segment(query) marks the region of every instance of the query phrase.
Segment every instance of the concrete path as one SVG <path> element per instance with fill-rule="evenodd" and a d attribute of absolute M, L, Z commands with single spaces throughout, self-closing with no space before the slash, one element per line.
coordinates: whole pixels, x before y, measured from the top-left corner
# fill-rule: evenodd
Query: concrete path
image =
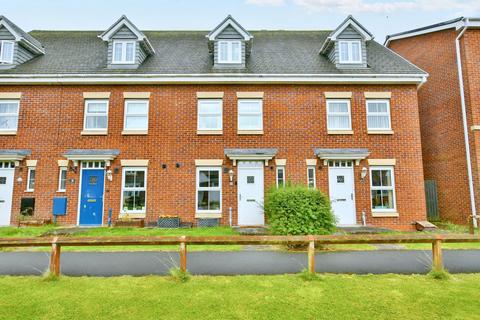
<path fill-rule="evenodd" d="M 73 276 L 87 275 L 92 276 L 147 275 L 153 274 L 166 275 L 171 267 L 178 266 L 178 252 L 66 252 L 61 254 L 61 270 L 62 274 Z M 292 253 L 269 251 L 252 251 L 234 252 L 194 252 L 188 253 L 187 267 L 192 274 L 213 275 L 262 274 L 275 274 L 296 273 L 307 267 L 307 253 Z M 430 251 L 384 250 L 376 251 L 362 251 L 323 253 L 316 253 L 316 268 L 317 272 L 338 273 L 374 274 L 395 273 L 405 274 L 420 273 L 427 273 L 431 267 L 431 256 Z M 40 275 L 47 269 L 49 260 L 49 253 L 39 252 L 0 252 L 0 275 Z M 480 250 L 443 250 L 445 267 L 452 273 L 467 273 L 480 272 Z"/>

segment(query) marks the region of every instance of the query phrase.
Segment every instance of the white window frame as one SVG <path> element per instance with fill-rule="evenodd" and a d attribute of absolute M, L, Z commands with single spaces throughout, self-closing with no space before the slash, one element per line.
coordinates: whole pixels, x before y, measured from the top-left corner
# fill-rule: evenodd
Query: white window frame
<path fill-rule="evenodd" d="M 122 179 L 121 194 L 120 213 L 125 214 L 146 214 L 147 210 L 147 198 L 148 194 L 147 193 L 148 167 L 122 167 Z M 124 191 L 145 191 L 145 205 L 143 210 L 124 210 L 123 203 L 124 205 Z M 129 171 L 144 171 L 144 187 L 130 187 L 126 188 L 125 185 L 126 172 Z"/>
<path fill-rule="evenodd" d="M 197 104 L 197 130 L 202 131 L 222 131 L 223 129 L 223 99 L 198 99 Z M 200 128 L 200 119 L 202 116 L 205 117 L 220 117 L 219 127 L 215 128 Z M 215 102 L 219 103 L 220 107 L 220 113 L 207 113 L 201 114 L 200 111 L 200 105 L 205 102 Z"/>
<path fill-rule="evenodd" d="M 18 129 L 19 113 L 20 105 L 20 101 L 18 100 L 0 100 L 0 103 L 3 103 L 16 104 L 17 108 L 17 109 L 16 113 L 0 113 L 0 115 L 4 117 L 11 116 L 15 116 L 16 118 L 16 124 L 15 128 L 0 128 L 0 132 L 11 131 L 15 131 L 15 133 Z"/>
<path fill-rule="evenodd" d="M 371 166 L 370 169 L 370 194 L 371 208 L 373 213 L 395 213 L 396 211 L 396 199 L 395 178 L 394 167 L 392 166 Z M 393 208 L 391 209 L 374 209 L 373 207 L 372 196 L 371 191 L 375 191 L 373 190 L 392 190 L 393 202 Z M 373 171 L 378 171 L 381 170 L 389 170 L 391 175 L 392 186 L 373 186 L 373 182 L 372 175 Z"/>
<path fill-rule="evenodd" d="M 145 99 L 127 99 L 125 100 L 124 109 L 124 130 L 127 131 L 147 131 L 149 126 L 149 100 Z M 128 128 L 126 127 L 127 123 L 127 118 L 130 117 L 141 117 L 139 116 L 146 117 L 146 126 L 143 128 Z M 127 114 L 128 107 L 127 109 L 127 107 L 129 103 L 145 103 L 146 105 L 146 113 L 144 114 Z"/>
<path fill-rule="evenodd" d="M 316 189 L 316 166 L 310 165 L 308 166 L 307 167 L 307 187 L 310 189 Z M 313 183 L 313 186 L 310 186 L 310 181 L 314 182 Z M 310 176 L 310 172 L 312 172 L 312 176 Z"/>
<path fill-rule="evenodd" d="M 36 171 L 36 167 L 28 167 L 27 181 L 26 192 L 34 192 L 36 182 L 37 178 Z M 31 188 L 31 172 L 33 171 L 35 172 L 34 176 L 35 176 L 33 180 L 34 182 L 33 188 Z"/>
<path fill-rule="evenodd" d="M 59 170 L 58 184 L 58 188 L 57 192 L 66 192 L 66 188 L 67 180 L 66 176 L 68 171 L 67 167 L 60 167 Z M 65 172 L 65 188 L 62 188 L 62 173 Z"/>
<path fill-rule="evenodd" d="M 359 64 L 363 63 L 362 58 L 362 42 L 359 40 L 339 40 L 338 45 L 339 63 L 344 64 Z M 353 57 L 353 43 L 357 43 L 359 46 L 359 60 L 354 60 Z M 342 57 L 342 44 L 346 44 L 345 43 L 347 44 L 348 56 L 348 60 L 343 60 Z"/>
<path fill-rule="evenodd" d="M 84 114 L 84 123 L 83 130 L 89 132 L 103 131 L 107 131 L 108 130 L 108 126 L 109 105 L 109 100 L 107 99 L 86 99 L 85 101 Z M 106 105 L 106 112 L 104 115 L 107 119 L 106 127 L 104 128 L 88 128 L 86 127 L 87 123 L 86 118 L 87 120 L 87 116 L 99 116 L 104 114 L 98 113 L 88 113 L 88 105 L 91 103 L 105 103 Z"/>
<path fill-rule="evenodd" d="M 206 167 L 200 166 L 196 168 L 196 176 L 195 205 L 195 209 L 197 214 L 220 214 L 222 211 L 222 167 Z M 198 191 L 219 191 L 220 196 L 219 197 L 220 206 L 218 210 L 198 210 Z M 219 183 L 218 187 L 199 187 L 200 177 L 200 171 L 218 171 L 219 175 Z"/>
<path fill-rule="evenodd" d="M 278 175 L 279 171 L 283 171 L 283 184 L 284 185 L 280 186 L 284 188 L 286 184 L 286 166 L 277 166 L 276 169 L 276 178 L 275 176 L 276 182 L 276 187 L 279 188 L 279 180 Z"/>
<path fill-rule="evenodd" d="M 237 123 L 238 129 L 239 131 L 258 130 L 263 130 L 263 99 L 240 99 L 238 100 L 237 109 Z M 249 117 L 253 116 L 257 116 L 261 118 L 260 125 L 259 127 L 241 128 L 240 125 L 240 120 L 241 116 L 245 116 Z M 240 112 L 240 105 L 245 102 L 249 102 L 250 103 L 255 102 L 259 103 L 260 107 L 260 112 Z"/>
<path fill-rule="evenodd" d="M 4 40 L 0 41 L 0 64 L 11 64 L 13 63 L 15 47 L 15 42 L 10 40 Z M 12 48 L 11 55 L 8 59 L 4 60 L 3 59 L 4 43 L 8 43 L 12 44 Z"/>
<path fill-rule="evenodd" d="M 391 130 L 391 119 L 390 104 L 390 100 L 388 99 L 367 99 L 366 102 L 367 123 L 367 129 L 372 131 Z M 369 126 L 368 116 L 388 116 L 388 127 L 386 128 L 373 128 Z M 371 103 L 386 103 L 387 107 L 387 112 L 369 112 L 369 104 Z"/>
<path fill-rule="evenodd" d="M 112 64 L 135 64 L 136 54 L 136 41 L 132 40 L 114 40 L 112 44 Z M 133 44 L 133 60 L 131 61 L 126 60 L 127 52 L 127 44 Z M 121 59 L 116 61 L 115 56 L 115 48 L 116 44 L 121 44 L 122 46 L 121 55 Z"/>
<path fill-rule="evenodd" d="M 220 40 L 217 45 L 218 47 L 218 53 L 217 55 L 218 59 L 218 63 L 233 64 L 241 64 L 242 62 L 242 45 L 241 41 L 224 40 Z M 239 55 L 238 60 L 235 60 L 233 56 L 233 44 L 238 44 L 239 46 Z M 226 43 L 227 52 L 226 57 L 227 55 L 227 59 L 225 60 L 222 59 L 221 48 L 223 43 Z"/>
<path fill-rule="evenodd" d="M 326 107 L 327 119 L 327 130 L 330 131 L 345 131 L 352 130 L 352 124 L 351 105 L 351 101 L 348 99 L 327 99 Z M 347 113 L 335 112 L 329 112 L 329 107 L 331 103 L 340 103 L 338 102 L 347 103 L 348 108 L 349 126 L 350 127 L 342 128 L 330 128 L 329 116 L 345 116 L 346 114 Z"/>

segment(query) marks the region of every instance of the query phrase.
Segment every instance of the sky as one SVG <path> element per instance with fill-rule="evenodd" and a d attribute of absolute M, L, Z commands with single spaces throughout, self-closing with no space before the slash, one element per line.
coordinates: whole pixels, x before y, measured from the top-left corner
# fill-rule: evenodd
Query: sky
<path fill-rule="evenodd" d="M 0 15 L 5 15 L 24 30 L 105 30 L 124 13 L 140 30 L 211 30 L 230 13 L 246 30 L 331 30 L 336 28 L 350 13 L 373 34 L 378 42 L 383 43 L 386 35 L 396 33 L 462 16 L 480 16 L 480 0 L 172 0 L 58 0 L 0 0 Z"/>

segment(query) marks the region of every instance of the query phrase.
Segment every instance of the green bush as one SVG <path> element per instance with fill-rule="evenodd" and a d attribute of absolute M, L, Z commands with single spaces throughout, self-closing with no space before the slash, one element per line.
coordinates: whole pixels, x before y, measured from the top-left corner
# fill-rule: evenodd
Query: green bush
<path fill-rule="evenodd" d="M 264 208 L 267 215 L 271 233 L 281 235 L 306 235 L 331 234 L 335 229 L 335 220 L 328 197 L 323 193 L 315 189 L 309 189 L 305 186 L 297 185 L 288 185 L 284 188 L 274 188 L 270 189 L 266 196 Z"/>

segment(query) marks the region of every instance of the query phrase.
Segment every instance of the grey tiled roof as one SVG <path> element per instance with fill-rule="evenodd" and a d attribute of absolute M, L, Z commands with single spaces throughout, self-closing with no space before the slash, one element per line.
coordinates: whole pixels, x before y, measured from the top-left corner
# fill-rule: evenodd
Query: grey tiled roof
<path fill-rule="evenodd" d="M 275 148 L 259 148 L 239 149 L 227 149 L 229 148 L 225 149 L 224 150 L 225 155 L 273 155 L 277 154 L 278 150 Z"/>
<path fill-rule="evenodd" d="M 330 149 L 322 148 L 315 148 L 314 151 L 315 155 L 323 155 L 334 154 L 338 155 L 339 154 L 343 155 L 364 154 L 368 154 L 370 150 L 363 148 L 334 148 Z"/>
<path fill-rule="evenodd" d="M 254 37 L 252 51 L 247 60 L 246 69 L 213 69 L 213 59 L 208 50 L 208 40 L 205 36 L 209 31 L 144 31 L 155 50 L 156 54 L 147 58 L 139 68 L 125 70 L 107 69 L 107 44 L 98 37 L 100 31 L 33 31 L 29 34 L 39 40 L 45 48 L 46 54 L 14 68 L 6 70 L 0 70 L 0 74 L 114 74 L 119 73 L 142 74 L 202 74 L 225 73 L 262 74 L 384 74 L 423 74 L 424 72 L 378 43 L 370 40 L 367 45 L 369 69 L 338 69 L 324 56 L 318 53 L 330 31 L 262 31 L 250 32 Z"/>
<path fill-rule="evenodd" d="M 22 149 L 0 149 L 0 155 L 17 156 L 27 156 L 31 154 L 31 152 L 30 150 Z"/>
<path fill-rule="evenodd" d="M 115 156 L 120 154 L 120 151 L 117 149 L 69 149 L 64 155 L 74 156 L 72 155 L 115 155 Z"/>

